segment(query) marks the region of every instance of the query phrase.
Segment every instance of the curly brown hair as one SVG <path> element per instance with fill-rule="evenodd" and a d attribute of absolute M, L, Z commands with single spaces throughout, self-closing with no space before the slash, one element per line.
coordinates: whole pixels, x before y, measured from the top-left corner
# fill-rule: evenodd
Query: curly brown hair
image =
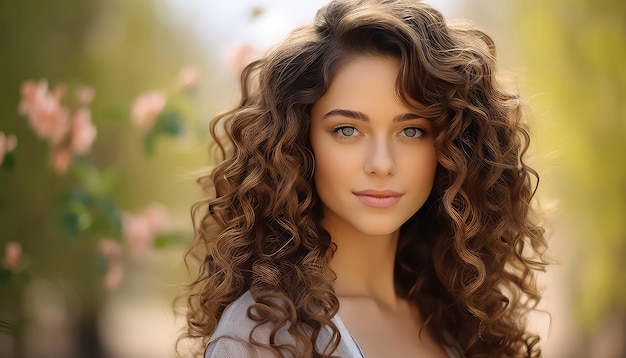
<path fill-rule="evenodd" d="M 224 161 L 198 180 L 211 197 L 195 204 L 192 210 L 196 232 L 194 243 L 186 253 L 186 260 L 199 259 L 199 272 L 189 288 L 186 338 L 200 338 L 205 344 L 214 331 L 225 307 L 249 289 L 257 302 L 248 315 L 260 325 L 269 323 L 275 326 L 269 342 L 251 342 L 277 352 L 289 352 L 297 356 L 327 357 L 339 344 L 339 331 L 331 320 L 340 306 L 333 289 L 334 275 L 328 267 L 335 248 L 327 231 L 320 224 L 321 204 L 312 181 L 314 161 L 309 141 L 310 110 L 326 91 L 335 73 L 349 56 L 367 54 L 395 56 L 401 62 L 396 91 L 406 105 L 419 105 L 435 127 L 438 164 L 433 191 L 424 206 L 400 228 L 394 280 L 399 294 L 418 307 L 441 343 L 446 331 L 458 342 L 468 357 L 539 357 L 538 336 L 527 331 L 525 317 L 541 298 L 535 282 L 536 271 L 545 271 L 545 239 L 531 202 L 538 185 L 537 173 L 522 160 L 530 142 L 519 95 L 505 88 L 498 77 L 494 43 L 488 35 L 467 26 L 448 24 L 440 13 L 424 3 L 405 0 L 351 1 L 334 1 L 319 10 L 312 24 L 295 29 L 284 42 L 244 69 L 241 78 L 241 101 L 234 109 L 216 117 L 210 130 Z M 282 327 L 288 327 L 298 347 L 274 344 L 272 337 Z M 314 347 L 317 337 L 326 325 L 336 334 L 322 353 Z"/>

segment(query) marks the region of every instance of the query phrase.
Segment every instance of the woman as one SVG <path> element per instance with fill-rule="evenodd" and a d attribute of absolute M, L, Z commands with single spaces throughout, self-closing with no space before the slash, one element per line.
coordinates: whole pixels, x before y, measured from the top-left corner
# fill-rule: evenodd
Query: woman
<path fill-rule="evenodd" d="M 207 343 L 205 357 L 462 357 L 512 357 L 539 356 L 538 337 L 526 330 L 524 316 L 540 299 L 533 275 L 545 268 L 543 229 L 536 225 L 530 203 L 536 188 L 536 173 L 521 160 L 529 142 L 518 95 L 505 90 L 497 78 L 494 43 L 479 30 L 447 24 L 439 12 L 418 1 L 333 1 L 318 12 L 313 24 L 299 28 L 260 60 L 248 66 L 242 74 L 242 100 L 235 109 L 217 117 L 211 130 L 225 160 L 200 181 L 212 195 L 195 206 L 197 237 L 188 255 L 200 259 L 198 277 L 190 286 L 187 337 L 200 338 Z"/>

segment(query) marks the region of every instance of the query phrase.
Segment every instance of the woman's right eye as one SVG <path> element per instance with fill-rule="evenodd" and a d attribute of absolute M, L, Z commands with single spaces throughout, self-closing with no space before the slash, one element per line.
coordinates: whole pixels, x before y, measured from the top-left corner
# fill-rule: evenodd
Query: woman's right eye
<path fill-rule="evenodd" d="M 349 126 L 340 126 L 335 128 L 334 128 L 332 132 L 337 135 L 341 137 L 353 137 L 359 134 L 355 127 Z"/>

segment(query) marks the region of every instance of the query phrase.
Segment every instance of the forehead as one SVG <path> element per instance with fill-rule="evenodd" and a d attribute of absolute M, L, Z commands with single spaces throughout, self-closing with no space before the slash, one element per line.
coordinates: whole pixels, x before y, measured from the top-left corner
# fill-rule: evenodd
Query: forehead
<path fill-rule="evenodd" d="M 332 78 L 328 89 L 324 95 L 319 99 L 313 108 L 313 116 L 323 110 L 327 111 L 339 108 L 351 110 L 357 110 L 374 114 L 382 109 L 407 112 L 411 109 L 401 101 L 397 91 L 397 81 L 400 68 L 400 62 L 396 57 L 388 56 L 359 55 L 349 58 L 340 67 Z"/>
<path fill-rule="evenodd" d="M 391 56 L 375 55 L 355 55 L 347 58 L 340 66 L 332 78 L 329 87 L 346 87 L 350 86 L 356 87 L 360 84 L 373 84 L 384 85 L 386 89 L 390 85 L 394 88 L 398 76 L 400 65 L 400 61 L 396 58 Z"/>

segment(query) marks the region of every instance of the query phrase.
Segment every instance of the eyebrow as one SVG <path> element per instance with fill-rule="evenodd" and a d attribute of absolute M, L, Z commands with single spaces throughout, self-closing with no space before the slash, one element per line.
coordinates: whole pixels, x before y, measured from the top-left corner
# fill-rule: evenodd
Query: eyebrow
<path fill-rule="evenodd" d="M 341 116 L 355 119 L 364 121 L 368 121 L 371 119 L 365 113 L 357 111 L 341 109 L 335 109 L 326 113 L 322 118 L 327 118 L 333 116 Z M 399 122 L 416 119 L 423 118 L 413 113 L 404 113 L 397 115 L 393 118 L 393 122 Z"/>

